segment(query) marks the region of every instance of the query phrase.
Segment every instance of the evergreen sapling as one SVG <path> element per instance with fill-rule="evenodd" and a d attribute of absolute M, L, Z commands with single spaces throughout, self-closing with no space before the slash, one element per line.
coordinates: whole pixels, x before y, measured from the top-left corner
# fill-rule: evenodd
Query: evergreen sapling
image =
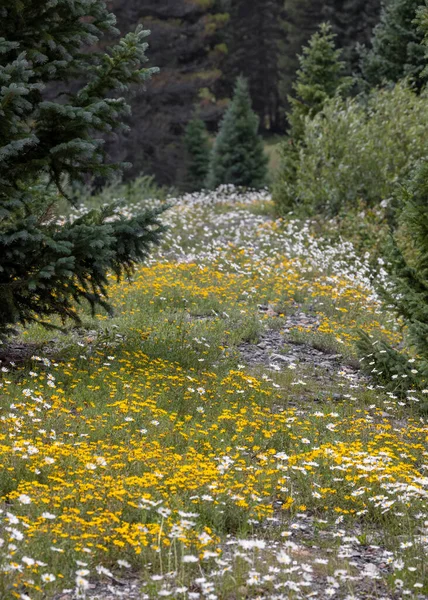
<path fill-rule="evenodd" d="M 305 122 L 307 118 L 312 119 L 321 111 L 326 101 L 338 94 L 345 95 L 352 85 L 352 78 L 345 76 L 346 66 L 341 59 L 341 50 L 336 48 L 335 37 L 330 24 L 324 23 L 312 37 L 299 58 L 300 67 L 293 87 L 295 94 L 289 97 L 290 111 L 288 115 L 289 129 L 288 134 L 281 148 L 281 164 L 277 174 L 273 192 L 273 198 L 279 213 L 289 212 L 297 203 L 297 196 L 295 188 L 297 167 L 299 159 L 299 150 L 305 130 Z"/>
<path fill-rule="evenodd" d="M 416 390 L 428 394 L 428 159 L 423 159 L 415 168 L 413 175 L 405 185 L 400 188 L 397 194 L 400 211 L 398 219 L 400 225 L 405 228 L 407 244 L 397 241 L 397 234 L 391 235 L 388 265 L 391 282 L 389 287 L 380 291 L 389 304 L 393 307 L 405 326 L 405 340 L 413 355 L 410 359 L 409 353 L 401 352 L 384 342 L 380 342 L 362 333 L 358 345 L 363 367 L 389 388 L 404 395 L 409 390 Z M 424 47 L 428 47 L 428 5 L 421 5 L 416 14 L 417 22 Z M 420 77 L 426 78 L 428 74 L 426 63 Z M 421 407 L 424 412 L 428 412 L 428 399 Z"/>
<path fill-rule="evenodd" d="M 246 80 L 240 76 L 237 81 L 232 102 L 228 108 L 221 124 L 219 133 L 215 142 L 212 154 L 208 179 L 208 187 L 215 188 L 223 184 L 232 184 L 236 186 L 258 189 L 263 187 L 267 181 L 267 158 L 264 152 L 262 137 L 258 135 L 259 119 L 252 109 L 250 96 Z"/>
<path fill-rule="evenodd" d="M 388 288 L 381 290 L 382 294 L 389 306 L 393 308 L 406 327 L 405 336 L 408 348 L 412 350 L 413 358 L 408 354 L 399 351 L 382 342 L 373 339 L 362 333 L 359 345 L 363 366 L 372 371 L 374 375 L 392 390 L 403 392 L 409 388 L 419 390 L 428 388 L 428 160 L 423 160 L 417 167 L 413 176 L 400 192 L 400 199 L 402 207 L 399 222 L 406 232 L 407 244 L 397 241 L 397 235 L 391 237 L 387 266 L 390 276 L 390 284 Z"/>
<path fill-rule="evenodd" d="M 294 95 L 289 97 L 291 108 L 289 116 L 290 134 L 294 141 L 298 141 L 302 138 L 304 130 L 304 122 L 307 117 L 312 118 L 321 111 L 326 101 L 338 94 L 344 95 L 352 85 L 352 79 L 345 76 L 346 64 L 341 59 L 342 51 L 336 47 L 335 40 L 336 36 L 332 31 L 331 24 L 323 23 L 315 34 L 311 38 L 299 59 L 300 67 L 297 73 L 296 80 L 293 85 Z"/>
<path fill-rule="evenodd" d="M 211 148 L 208 133 L 205 124 L 201 119 L 195 118 L 190 121 L 186 128 L 184 140 L 186 151 L 186 173 L 184 185 L 185 192 L 193 192 L 201 190 L 205 184 L 209 169 Z"/>

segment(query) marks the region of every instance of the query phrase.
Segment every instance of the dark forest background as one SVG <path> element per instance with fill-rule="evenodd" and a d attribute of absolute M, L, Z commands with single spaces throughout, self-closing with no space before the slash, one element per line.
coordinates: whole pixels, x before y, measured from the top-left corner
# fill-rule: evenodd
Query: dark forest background
<path fill-rule="evenodd" d="M 236 78 L 242 74 L 248 79 L 254 109 L 260 118 L 260 132 L 266 136 L 284 133 L 287 127 L 286 116 L 289 95 L 298 65 L 298 55 L 322 22 L 329 21 L 337 35 L 336 43 L 341 48 L 350 74 L 359 68 L 360 46 L 369 45 L 373 28 L 379 20 L 382 0 L 120 0 L 113 0 L 109 6 L 115 14 L 122 34 L 134 29 L 139 22 L 151 30 L 148 66 L 158 66 L 162 71 L 147 84 L 147 90 L 136 90 L 132 102 L 133 113 L 130 119 L 130 132 L 108 142 L 110 152 L 114 158 L 131 162 L 133 166 L 125 176 L 130 179 L 141 173 L 153 174 L 159 184 L 179 186 L 185 174 L 183 136 L 186 125 L 194 116 L 199 116 L 214 135 L 232 93 Z"/>

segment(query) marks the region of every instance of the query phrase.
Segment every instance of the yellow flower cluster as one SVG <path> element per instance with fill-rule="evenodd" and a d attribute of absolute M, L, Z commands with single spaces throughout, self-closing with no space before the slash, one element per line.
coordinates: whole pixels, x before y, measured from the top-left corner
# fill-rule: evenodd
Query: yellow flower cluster
<path fill-rule="evenodd" d="M 357 410 L 355 414 L 339 418 L 338 413 L 312 413 L 303 415 L 266 382 L 236 370 L 221 378 L 214 372 L 196 372 L 138 352 L 131 355 L 126 352 L 107 363 L 100 353 L 88 361 L 70 360 L 69 365 L 36 371 L 31 382 L 25 376 L 18 382 L 3 385 L 2 397 L 12 408 L 2 419 L 0 443 L 3 503 L 14 507 L 14 513 L 25 525 L 26 543 L 55 547 L 66 552 L 137 556 L 147 547 L 156 552 L 177 543 L 202 553 L 209 548 L 220 552 L 218 532 L 233 525 L 272 516 L 275 506 L 287 509 L 304 504 L 318 511 L 333 511 L 346 514 L 389 510 L 391 504 L 406 505 L 425 499 L 420 466 L 426 458 L 426 428 L 412 422 L 395 430 L 379 410 Z M 84 384 L 89 371 L 91 384 Z M 55 389 L 46 384 L 55 380 Z M 28 503 L 20 503 L 21 498 L 29 498 Z"/>

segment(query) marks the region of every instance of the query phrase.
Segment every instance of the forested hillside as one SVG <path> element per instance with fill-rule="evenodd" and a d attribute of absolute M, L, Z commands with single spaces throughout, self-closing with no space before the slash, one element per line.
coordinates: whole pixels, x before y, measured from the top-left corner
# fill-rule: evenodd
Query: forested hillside
<path fill-rule="evenodd" d="M 287 126 L 286 111 L 298 63 L 297 56 L 322 21 L 329 20 L 338 36 L 338 43 L 345 51 L 349 73 L 358 69 L 357 44 L 368 44 L 372 30 L 379 18 L 380 0 L 349 0 L 342 2 L 326 0 L 179 0 L 164 2 L 153 0 L 112 0 L 111 5 L 117 17 L 120 30 L 125 33 L 140 23 L 150 30 L 150 64 L 160 68 L 160 74 L 149 83 L 146 91 L 137 93 L 132 102 L 133 114 L 129 121 L 132 130 L 118 141 L 114 139 L 110 146 L 116 158 L 130 160 L 133 166 L 126 176 L 131 177 L 141 172 L 155 175 L 160 184 L 177 185 L 184 177 L 183 133 L 187 124 L 196 113 L 214 134 L 239 74 L 248 78 L 254 108 L 260 120 L 261 130 L 265 133 L 283 133 Z"/>
<path fill-rule="evenodd" d="M 155 175 L 159 182 L 173 185 L 182 177 L 183 159 L 182 136 L 186 125 L 196 111 L 214 129 L 222 113 L 222 103 L 215 95 L 216 87 L 225 58 L 226 48 L 222 40 L 222 33 L 229 15 L 219 11 L 214 2 L 204 2 L 181 0 L 170 2 L 159 2 L 155 0 L 116 0 L 113 5 L 121 31 L 128 31 L 141 22 L 150 32 L 150 63 L 161 68 L 159 76 L 148 85 L 146 91 L 138 92 L 132 101 L 133 113 L 129 121 L 131 132 L 119 141 L 113 140 L 111 145 L 115 153 L 120 152 L 119 159 L 131 160 L 133 167 L 127 176 L 132 177 L 143 171 Z"/>

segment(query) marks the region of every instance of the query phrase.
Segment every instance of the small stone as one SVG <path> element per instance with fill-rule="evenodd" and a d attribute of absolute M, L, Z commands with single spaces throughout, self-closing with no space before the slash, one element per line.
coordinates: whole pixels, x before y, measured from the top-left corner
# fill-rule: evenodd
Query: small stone
<path fill-rule="evenodd" d="M 284 362 L 293 362 L 293 359 L 289 356 L 277 354 L 271 354 L 271 358 L 272 360 L 276 359 L 280 360 Z"/>

